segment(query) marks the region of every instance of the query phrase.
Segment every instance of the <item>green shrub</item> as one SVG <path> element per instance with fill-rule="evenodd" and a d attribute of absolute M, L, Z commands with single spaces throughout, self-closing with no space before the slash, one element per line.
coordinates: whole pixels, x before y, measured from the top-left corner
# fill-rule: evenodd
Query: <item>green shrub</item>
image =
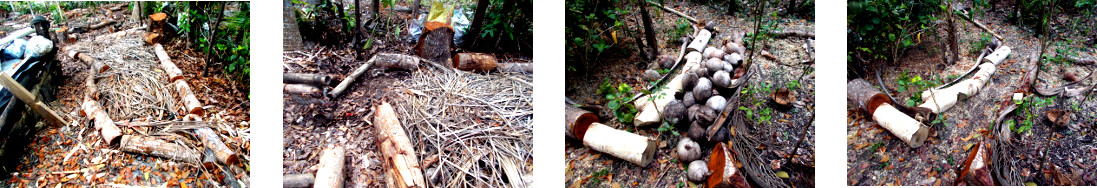
<path fill-rule="evenodd" d="M 912 1 L 890 0 L 857 0 L 848 2 L 848 29 L 848 54 L 861 53 L 862 57 L 872 60 L 891 60 L 897 56 L 898 50 L 915 45 L 915 33 L 927 28 L 938 18 L 937 14 L 947 7 L 939 0 Z"/>

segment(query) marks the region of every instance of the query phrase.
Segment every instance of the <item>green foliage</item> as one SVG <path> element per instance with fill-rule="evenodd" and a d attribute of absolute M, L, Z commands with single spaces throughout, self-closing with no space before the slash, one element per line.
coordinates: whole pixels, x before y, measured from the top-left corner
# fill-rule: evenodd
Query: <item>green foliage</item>
<path fill-rule="evenodd" d="M 848 1 L 848 8 L 847 27 L 849 48 L 848 53 L 860 53 L 867 59 L 889 60 L 896 56 L 897 50 L 915 45 L 916 33 L 927 28 L 938 18 L 937 14 L 945 9 L 944 3 L 939 0 L 913 1 L 892 0 L 854 0 Z"/>
<path fill-rule="evenodd" d="M 991 40 L 993 40 L 989 34 L 985 33 L 981 33 L 980 36 L 979 40 L 974 43 L 969 51 L 969 53 L 974 54 L 978 54 L 980 50 L 984 49 L 990 42 L 991 44 Z"/>
<path fill-rule="evenodd" d="M 631 123 L 637 112 L 635 106 L 627 102 L 630 98 L 632 89 L 629 85 L 622 83 L 616 86 L 611 84 L 608 78 L 599 87 L 599 93 L 605 96 L 608 101 L 606 106 L 611 109 L 618 120 L 624 123 Z"/>
<path fill-rule="evenodd" d="M 791 81 L 786 83 L 786 87 L 790 90 L 797 90 L 799 89 L 801 85 L 799 81 L 800 80 L 793 80 Z"/>
<path fill-rule="evenodd" d="M 528 41 L 533 39 L 533 16 L 532 7 L 522 7 L 525 6 L 532 6 L 532 0 L 491 0 L 490 6 L 485 14 L 484 23 L 480 37 L 484 38 L 501 36 L 503 42 L 509 44 L 515 44 L 514 48 L 509 48 L 521 50 L 524 53 L 528 52 L 532 54 L 532 41 Z M 508 1 L 515 5 L 507 5 Z"/>
<path fill-rule="evenodd" d="M 588 63 L 596 60 L 600 54 L 612 49 L 616 46 L 612 36 L 624 26 L 625 15 L 630 14 L 628 10 L 618 5 L 623 2 L 617 0 L 576 0 L 565 2 L 566 11 L 565 16 L 565 38 L 566 58 L 569 63 Z"/>
<path fill-rule="evenodd" d="M 674 135 L 676 136 L 680 136 L 680 133 L 676 131 L 674 125 L 670 124 L 669 122 L 663 121 L 661 125 L 659 126 L 657 130 L 660 132 L 664 132 L 669 131 Z"/>
<path fill-rule="evenodd" d="M 689 22 L 684 19 L 679 18 L 676 23 L 673 31 L 674 35 L 674 36 L 681 37 L 686 36 L 691 28 Z"/>
<path fill-rule="evenodd" d="M 1007 122 L 1011 130 L 1019 134 L 1031 133 L 1031 129 L 1037 121 L 1041 120 L 1042 116 L 1035 112 L 1038 107 L 1046 106 L 1057 99 L 1057 97 L 1053 97 L 1048 99 L 1042 98 L 1038 96 L 1034 96 L 1030 97 L 1027 97 L 1022 100 L 1017 110 L 1022 115 L 1020 125 L 1013 121 Z"/>
<path fill-rule="evenodd" d="M 920 76 L 916 75 L 910 76 L 905 69 L 899 76 L 897 83 L 898 84 L 897 91 L 902 92 L 911 91 L 912 95 L 904 101 L 907 106 L 915 106 L 923 102 L 921 98 L 922 91 L 931 88 L 936 85 L 940 85 L 944 82 L 940 79 L 925 80 Z"/>

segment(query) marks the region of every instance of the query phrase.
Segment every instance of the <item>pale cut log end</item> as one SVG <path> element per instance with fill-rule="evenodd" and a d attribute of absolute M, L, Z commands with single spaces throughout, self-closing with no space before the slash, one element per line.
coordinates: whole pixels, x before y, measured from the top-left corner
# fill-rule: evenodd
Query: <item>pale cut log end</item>
<path fill-rule="evenodd" d="M 620 159 L 642 166 L 646 166 L 652 161 L 656 148 L 656 144 L 655 140 L 648 137 L 613 128 L 600 123 L 593 123 L 588 130 L 582 144 L 593 150 L 605 153 Z"/>
<path fill-rule="evenodd" d="M 921 146 L 928 135 L 928 129 L 916 120 L 899 111 L 889 104 L 881 104 L 873 115 L 873 120 L 886 129 L 894 135 L 910 145 L 913 149 Z"/>

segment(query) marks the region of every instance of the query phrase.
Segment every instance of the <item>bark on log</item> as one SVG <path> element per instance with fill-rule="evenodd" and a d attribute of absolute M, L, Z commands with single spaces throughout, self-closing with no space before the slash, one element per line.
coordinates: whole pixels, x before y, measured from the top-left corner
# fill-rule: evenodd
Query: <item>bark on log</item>
<path fill-rule="evenodd" d="M 995 186 L 995 184 L 990 173 L 990 170 L 987 166 L 987 162 L 989 161 L 987 152 L 985 147 L 983 141 L 979 141 L 971 150 L 971 152 L 964 163 L 964 169 L 960 172 L 959 177 L 965 184 L 972 186 Z"/>
<path fill-rule="evenodd" d="M 283 0 L 283 23 L 283 51 L 294 51 L 301 50 L 303 45 L 302 37 L 299 28 L 297 24 L 297 20 L 294 8 L 292 6 L 292 0 Z"/>
<path fill-rule="evenodd" d="M 344 187 L 344 169 L 346 149 L 342 146 L 333 146 L 335 145 L 327 147 L 323 150 L 319 160 L 320 160 L 316 174 L 314 188 L 340 188 Z"/>
<path fill-rule="evenodd" d="M 880 104 L 872 114 L 873 120 L 905 142 L 913 148 L 916 148 L 921 146 L 928 135 L 928 129 L 920 122 L 901 112 L 889 103 L 883 103 L 885 104 Z"/>
<path fill-rule="evenodd" d="M 615 129 L 600 123 L 596 122 L 589 126 L 584 135 L 583 144 L 591 149 L 602 152 L 633 163 L 642 167 L 647 166 L 653 159 L 657 144 L 654 139 L 625 131 Z"/>
<path fill-rule="evenodd" d="M 331 84 L 331 80 L 330 76 L 322 74 L 295 73 L 283 73 L 283 83 L 290 84 L 306 84 L 320 87 L 327 86 Z"/>
<path fill-rule="evenodd" d="M 284 86 L 284 93 L 298 95 L 319 95 L 323 94 L 321 89 L 311 85 L 301 84 L 283 84 Z"/>
<path fill-rule="evenodd" d="M 714 147 L 709 159 L 708 170 L 713 173 L 709 176 L 705 187 L 725 187 L 748 188 L 751 186 L 742 173 L 736 166 L 736 161 L 734 155 L 726 145 L 725 143 L 721 142 Z"/>
<path fill-rule="evenodd" d="M 303 174 L 289 174 L 283 175 L 282 184 L 282 188 L 305 188 L 310 187 L 314 184 L 315 180 L 315 175 L 308 173 Z"/>
<path fill-rule="evenodd" d="M 1067 58 L 1072 62 L 1076 64 L 1083 65 L 1092 65 L 1097 64 L 1097 59 L 1089 58 L 1083 58 L 1075 57 L 1072 56 Z"/>
<path fill-rule="evenodd" d="M 424 31 L 420 36 L 419 40 L 416 44 L 415 49 L 418 56 L 428 60 L 444 64 L 449 64 L 450 58 L 452 57 L 451 52 L 453 45 L 453 40 L 454 30 L 447 23 L 437 22 L 426 22 L 424 25 Z"/>
<path fill-rule="evenodd" d="M 337 97 L 351 85 L 354 81 L 368 70 L 374 65 L 376 65 L 381 68 L 392 69 L 415 70 L 418 66 L 418 64 L 421 58 L 409 55 L 385 53 L 379 53 L 363 64 L 348 76 L 338 85 L 328 93 L 328 97 L 333 98 Z"/>
<path fill-rule="evenodd" d="M 815 38 L 815 33 L 807 31 L 803 31 L 795 30 L 793 31 L 782 31 L 775 33 L 778 38 L 799 37 L 810 38 Z"/>
<path fill-rule="evenodd" d="M 849 104 L 866 112 L 872 115 L 881 104 L 891 104 L 891 99 L 885 94 L 865 80 L 861 79 L 855 79 L 847 82 L 847 97 Z"/>
<path fill-rule="evenodd" d="M 652 23 L 653 22 L 648 10 L 646 3 L 639 3 L 638 5 L 641 11 L 642 18 L 642 22 L 644 27 L 645 40 L 647 41 L 647 46 L 650 50 L 648 59 L 653 59 L 660 55 L 658 42 L 655 36 L 655 30 Z"/>
<path fill-rule="evenodd" d="M 469 71 L 484 72 L 488 72 L 495 69 L 498 65 L 497 61 L 492 55 L 484 53 L 458 53 L 453 56 L 453 62 L 452 66 L 458 70 Z"/>
<path fill-rule="evenodd" d="M 532 74 L 533 72 L 533 63 L 500 63 L 496 69 L 500 72 L 508 72 L 519 73 Z"/>
<path fill-rule="evenodd" d="M 121 131 L 114 123 L 106 113 L 92 96 L 98 95 L 94 93 L 88 93 L 84 96 L 84 100 L 82 106 L 81 114 L 90 119 L 94 120 L 93 123 L 96 130 L 99 131 L 101 136 L 108 145 L 114 145 L 120 142 Z M 93 73 L 88 75 L 87 81 L 85 86 L 92 89 L 85 92 L 97 92 L 95 89 L 94 75 L 98 74 L 93 71 L 88 71 Z"/>
<path fill-rule="evenodd" d="M 387 168 L 386 172 L 387 176 L 391 176 L 393 180 L 391 184 L 400 187 L 427 187 L 419 163 L 419 158 L 398 119 L 396 114 L 391 106 L 386 102 L 382 101 L 380 105 L 376 106 L 374 110 L 375 115 L 373 119 L 373 123 L 377 128 L 376 136 Z"/>
<path fill-rule="evenodd" d="M 190 163 L 199 163 L 200 156 L 197 151 L 192 150 L 181 145 L 153 137 L 138 135 L 123 135 L 119 150 L 126 152 L 136 153 L 154 156 L 174 160 Z"/>
<path fill-rule="evenodd" d="M 668 82 L 662 90 L 656 91 L 652 91 L 655 96 L 674 96 L 674 93 L 688 88 L 684 88 L 682 81 L 686 75 L 685 72 L 699 66 L 703 66 L 701 62 L 703 59 L 702 50 L 706 47 L 708 42 L 711 37 L 711 32 L 702 29 L 697 36 L 687 47 L 685 58 L 685 64 L 675 74 L 676 76 Z M 637 114 L 633 121 L 634 125 L 639 127 L 656 124 L 661 121 L 660 110 L 664 108 L 666 104 L 675 99 L 672 97 L 662 97 L 653 101 L 647 99 L 648 95 L 632 102 L 640 110 Z"/>
<path fill-rule="evenodd" d="M 170 57 L 166 52 L 161 44 L 154 44 L 154 51 L 156 55 L 160 62 L 160 68 L 164 70 L 167 73 L 169 82 L 175 82 L 175 81 L 183 78 L 182 76 L 183 74 L 181 70 L 173 63 Z"/>
<path fill-rule="evenodd" d="M 570 105 L 566 105 L 565 114 L 565 124 L 566 129 L 565 136 L 579 140 L 583 140 L 586 132 L 589 127 L 594 123 L 599 122 L 599 119 L 596 114 Z"/>
<path fill-rule="evenodd" d="M 76 58 L 82 61 L 87 65 L 93 69 L 91 70 L 97 70 L 99 71 L 95 73 L 100 73 L 105 72 L 105 71 L 110 69 L 110 66 L 100 61 L 98 61 L 91 57 L 83 53 L 75 51 L 70 51 L 69 53 L 69 57 L 72 58 Z"/>
<path fill-rule="evenodd" d="M 92 30 L 96 30 L 101 28 L 115 23 L 115 21 L 113 20 L 106 20 L 99 23 L 89 26 L 89 29 Z"/>
<path fill-rule="evenodd" d="M 188 84 L 183 80 L 178 80 L 174 82 L 175 88 L 184 104 L 188 113 L 195 114 L 200 116 L 204 115 L 204 110 L 201 103 L 196 97 Z"/>
<path fill-rule="evenodd" d="M 202 143 L 204 147 L 212 151 L 218 162 L 227 165 L 233 165 L 238 162 L 238 157 L 235 152 L 225 145 L 215 131 L 208 127 L 203 127 L 192 130 L 195 135 Z"/>

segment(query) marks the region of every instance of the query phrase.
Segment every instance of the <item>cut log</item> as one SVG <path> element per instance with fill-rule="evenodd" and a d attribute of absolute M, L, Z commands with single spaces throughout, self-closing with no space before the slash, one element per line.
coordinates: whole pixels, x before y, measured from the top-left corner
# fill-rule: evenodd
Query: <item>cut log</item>
<path fill-rule="evenodd" d="M 314 184 L 315 180 L 315 175 L 307 173 L 305 174 L 289 174 L 283 175 L 282 184 L 282 188 L 306 188 L 310 187 Z"/>
<path fill-rule="evenodd" d="M 74 58 L 76 58 L 82 61 L 87 65 L 92 68 L 94 69 L 91 70 L 97 70 L 99 71 L 95 73 L 102 73 L 110 69 L 110 66 L 89 56 L 86 54 L 75 51 L 70 51 L 69 53 L 69 57 Z"/>
<path fill-rule="evenodd" d="M 322 90 L 312 85 L 302 84 L 283 84 L 284 86 L 284 93 L 298 95 L 320 95 L 322 94 Z"/>
<path fill-rule="evenodd" d="M 496 69 L 500 72 L 508 72 L 519 73 L 532 74 L 533 72 L 533 63 L 500 63 Z"/>
<path fill-rule="evenodd" d="M 376 65 L 381 68 L 392 69 L 415 70 L 418 66 L 420 58 L 409 55 L 386 53 L 379 53 L 363 64 L 348 76 L 338 85 L 328 93 L 328 97 L 333 98 L 337 97 L 351 85 L 354 81 L 368 70 L 374 65 Z"/>
<path fill-rule="evenodd" d="M 734 155 L 726 145 L 725 143 L 721 142 L 714 147 L 709 159 L 708 170 L 713 173 L 709 176 L 705 187 L 724 187 L 747 188 L 752 187 L 746 179 L 742 172 L 737 168 L 736 164 L 737 162 Z"/>
<path fill-rule="evenodd" d="M 712 32 L 708 30 L 704 29 L 700 30 L 698 35 L 696 35 L 693 41 L 691 41 L 687 47 L 687 52 L 692 51 L 703 52 L 703 50 L 707 47 L 709 42 L 712 37 Z"/>
<path fill-rule="evenodd" d="M 424 31 L 416 44 L 415 49 L 419 57 L 436 62 L 448 65 L 451 57 L 451 51 L 453 47 L 453 40 L 454 30 L 446 23 L 432 21 L 424 23 Z"/>
<path fill-rule="evenodd" d="M 660 112 L 670 101 L 675 100 L 673 97 L 661 97 L 654 100 L 648 100 L 650 96 L 646 96 L 634 101 L 634 105 L 640 110 L 637 114 L 633 121 L 634 126 L 640 127 L 658 124 L 662 119 Z M 653 95 L 658 96 L 674 96 L 674 93 L 688 89 L 683 87 L 682 79 L 685 79 L 685 71 L 692 69 L 695 67 L 703 66 L 701 63 L 702 56 L 701 52 L 695 51 L 688 53 L 685 58 L 686 62 L 682 69 L 680 69 L 678 74 L 668 82 L 662 90 L 653 91 Z"/>
<path fill-rule="evenodd" d="M 856 108 L 858 108 L 872 115 L 881 104 L 891 104 L 891 99 L 864 79 L 855 79 L 847 82 L 847 97 L 848 103 L 852 105 Z"/>
<path fill-rule="evenodd" d="M 147 33 L 143 34 L 144 41 L 148 44 L 159 44 L 159 41 L 162 41 L 163 37 L 161 34 L 157 33 Z"/>
<path fill-rule="evenodd" d="M 621 130 L 615 129 L 600 123 L 595 122 L 590 125 L 584 135 L 583 144 L 591 149 L 602 152 L 621 159 L 625 160 L 642 167 L 646 166 L 653 160 L 657 145 L 655 139 Z"/>
<path fill-rule="evenodd" d="M 138 34 L 142 35 L 147 32 L 143 30 L 149 27 L 145 26 L 140 26 L 142 27 L 138 27 L 112 33 L 104 35 L 96 36 L 94 40 L 101 40 L 109 38 L 119 38 L 125 36 Z"/>
<path fill-rule="evenodd" d="M 1002 46 L 994 50 L 994 52 L 988 55 L 981 60 L 982 63 L 992 63 L 993 65 L 997 65 L 1009 56 L 1012 50 L 1009 46 Z"/>
<path fill-rule="evenodd" d="M 192 130 L 196 137 L 202 142 L 204 147 L 208 149 L 212 150 L 218 162 L 227 165 L 233 165 L 238 162 L 238 157 L 235 152 L 225 145 L 215 131 L 208 127 L 203 127 Z"/>
<path fill-rule="evenodd" d="M 382 152 L 387 169 L 386 174 L 392 178 L 391 184 L 397 187 L 426 187 L 422 169 L 419 164 L 419 158 L 402 126 L 397 118 L 397 116 L 392 107 L 386 102 L 381 101 L 381 104 L 375 107 L 374 112 L 373 123 L 376 127 L 376 134 L 381 152 Z"/>
<path fill-rule="evenodd" d="M 916 148 L 921 146 L 928 135 L 928 129 L 920 122 L 901 112 L 889 103 L 883 103 L 885 104 L 880 104 L 872 114 L 873 120 L 886 129 L 905 142 L 913 148 Z"/>
<path fill-rule="evenodd" d="M 171 142 L 153 137 L 138 135 L 123 135 L 119 150 L 126 152 L 142 154 L 154 156 L 188 163 L 199 163 L 200 156 L 197 151 L 192 150 L 181 145 Z"/>
<path fill-rule="evenodd" d="M 678 11 L 651 1 L 646 1 L 649 3 L 654 6 L 656 6 L 664 10 L 665 11 L 675 14 L 682 17 L 695 24 L 699 24 L 698 20 L 688 15 Z"/>
<path fill-rule="evenodd" d="M 188 84 L 183 80 L 178 80 L 174 82 L 175 88 L 179 95 L 186 108 L 186 113 L 197 114 L 195 115 L 204 116 L 204 110 L 200 101 L 196 97 Z"/>
<path fill-rule="evenodd" d="M 565 117 L 566 129 L 565 136 L 579 140 L 583 140 L 585 134 L 588 128 L 594 123 L 599 122 L 599 119 L 596 114 L 579 108 L 571 105 L 565 105 Z"/>
<path fill-rule="evenodd" d="M 344 187 L 344 169 L 346 149 L 342 146 L 331 145 L 327 147 L 323 150 L 319 160 L 320 160 L 316 174 L 314 188 L 340 188 Z"/>
<path fill-rule="evenodd" d="M 959 177 L 963 182 L 970 186 L 995 186 L 995 184 L 990 173 L 990 170 L 987 166 L 987 162 L 989 161 L 987 152 L 985 147 L 983 141 L 980 141 L 971 148 L 971 152 L 964 163 L 964 169 L 960 172 Z"/>
<path fill-rule="evenodd" d="M 96 30 L 109 25 L 116 23 L 114 20 L 105 20 L 101 22 L 90 26 L 89 27 L 90 30 Z"/>
<path fill-rule="evenodd" d="M 970 79 L 962 81 L 952 86 L 941 89 L 932 89 L 922 92 L 922 99 L 926 102 L 918 107 L 929 108 L 933 113 L 938 114 L 954 106 L 960 99 L 975 95 L 989 80 L 996 70 L 996 66 L 1006 58 L 1012 50 L 1007 46 L 1001 46 L 992 53 L 981 60 L 982 64 L 979 67 L 979 71 L 974 74 Z"/>
<path fill-rule="evenodd" d="M 173 63 L 169 55 L 167 54 L 162 45 L 158 44 L 154 44 L 154 51 L 156 55 L 160 62 L 160 68 L 164 70 L 168 76 L 168 81 L 171 82 L 175 82 L 175 81 L 183 78 L 182 76 L 183 74 L 181 70 Z"/>
<path fill-rule="evenodd" d="M 483 53 L 458 53 L 453 56 L 453 62 L 452 66 L 457 69 L 467 71 L 488 72 L 495 69 L 498 65 L 497 61 L 492 55 Z"/>
<path fill-rule="evenodd" d="M 283 73 L 283 83 L 290 84 L 307 84 L 320 87 L 327 86 L 331 84 L 331 77 L 323 74 L 294 73 Z"/>
<path fill-rule="evenodd" d="M 815 38 L 815 34 L 812 32 L 795 30 L 793 31 L 782 31 L 775 33 L 778 38 L 799 37 L 810 38 Z"/>

